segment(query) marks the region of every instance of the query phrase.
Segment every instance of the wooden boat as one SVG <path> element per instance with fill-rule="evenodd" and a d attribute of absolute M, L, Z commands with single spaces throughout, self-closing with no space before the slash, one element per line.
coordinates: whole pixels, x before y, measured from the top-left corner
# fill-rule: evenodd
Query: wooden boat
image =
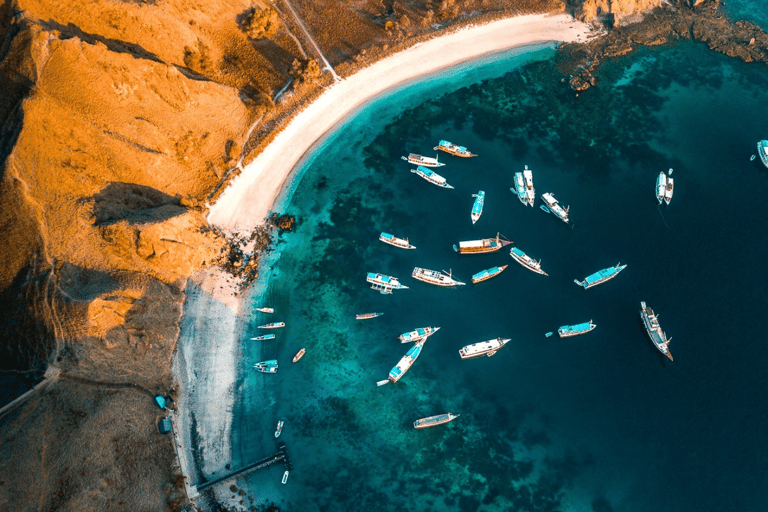
<path fill-rule="evenodd" d="M 654 313 L 650 307 L 647 307 L 645 302 L 641 302 L 641 309 L 640 313 L 643 324 L 646 329 L 648 335 L 658 350 L 664 355 L 672 361 L 673 358 L 668 348 L 668 344 L 670 343 L 672 338 L 667 338 L 666 334 L 663 332 L 658 321 L 658 315 Z"/>
<path fill-rule="evenodd" d="M 418 328 L 412 331 L 402 334 L 397 338 L 401 340 L 401 343 L 413 343 L 425 340 L 429 337 L 437 332 L 441 327 L 425 327 L 423 328 Z"/>
<path fill-rule="evenodd" d="M 401 284 L 397 278 L 377 273 L 372 273 L 367 273 L 366 281 L 372 284 L 371 288 L 378 291 L 383 294 L 392 294 L 392 291 L 396 289 L 408 289 L 408 287 Z"/>
<path fill-rule="evenodd" d="M 274 309 L 272 308 L 267 307 L 263 307 L 261 308 L 255 308 L 256 311 L 259 311 L 265 313 L 270 313 L 268 314 L 274 313 Z"/>
<path fill-rule="evenodd" d="M 673 169 L 670 168 L 668 172 L 667 182 L 665 191 L 664 196 L 664 201 L 668 206 L 673 196 L 674 186 L 674 180 L 671 175 L 672 175 Z"/>
<path fill-rule="evenodd" d="M 270 329 L 281 328 L 285 326 L 285 322 L 274 322 L 272 323 L 265 324 L 263 325 L 257 327 L 259 328 L 266 329 Z"/>
<path fill-rule="evenodd" d="M 496 338 L 494 339 L 477 343 L 466 346 L 459 350 L 460 355 L 462 359 L 468 359 L 480 357 L 484 355 L 491 357 L 496 354 L 496 352 L 505 346 L 511 339 Z"/>
<path fill-rule="evenodd" d="M 371 313 L 357 314 L 356 317 L 357 320 L 362 320 L 375 318 L 383 315 L 385 313 L 381 312 L 375 312 Z"/>
<path fill-rule="evenodd" d="M 458 248 L 455 244 L 453 249 L 460 254 L 478 254 L 494 252 L 499 250 L 503 247 L 512 243 L 511 241 L 503 240 L 500 239 L 500 235 L 498 232 L 496 238 L 459 242 Z"/>
<path fill-rule="evenodd" d="M 546 206 L 542 205 L 542 209 L 547 212 L 553 214 L 565 223 L 569 223 L 569 206 L 564 209 L 554 197 L 551 193 L 545 193 L 541 196 Z"/>
<path fill-rule="evenodd" d="M 305 348 L 303 348 L 294 356 L 293 361 L 295 363 L 301 359 L 305 353 Z"/>
<path fill-rule="evenodd" d="M 412 164 L 420 166 L 431 167 L 440 167 L 446 165 L 443 163 L 439 163 L 437 155 L 433 160 L 433 158 L 411 153 L 406 157 L 401 157 L 401 159 L 407 161 Z"/>
<path fill-rule="evenodd" d="M 424 179 L 429 182 L 442 188 L 453 189 L 454 187 L 448 184 L 445 178 L 431 170 L 423 166 L 418 166 L 418 168 L 414 170 L 412 168 L 411 172 L 416 174 Z"/>
<path fill-rule="evenodd" d="M 271 340 L 276 338 L 275 334 L 266 334 L 264 335 L 259 336 L 255 337 L 252 337 L 251 340 L 258 341 Z"/>
<path fill-rule="evenodd" d="M 410 244 L 408 238 L 403 239 L 394 236 L 388 233 L 382 232 L 380 235 L 379 240 L 386 243 L 394 246 L 405 249 L 416 249 L 416 247 Z"/>
<path fill-rule="evenodd" d="M 575 325 L 571 325 L 563 326 L 558 329 L 558 334 L 560 338 L 570 337 L 587 333 L 594 329 L 596 325 L 592 323 L 592 319 L 588 322 Z"/>
<path fill-rule="evenodd" d="M 440 140 L 439 144 L 432 149 L 436 151 L 440 150 L 459 157 L 468 158 L 477 156 L 477 154 L 473 154 L 465 147 L 457 145 L 445 140 Z"/>
<path fill-rule="evenodd" d="M 513 247 L 510 252 L 510 255 L 519 263 L 524 267 L 532 271 L 543 275 L 548 276 L 548 274 L 541 269 L 541 260 L 536 261 L 522 251 L 516 247 Z"/>
<path fill-rule="evenodd" d="M 496 276 L 502 272 L 508 267 L 506 265 L 499 267 L 497 266 L 490 269 L 484 270 L 472 276 L 473 285 Z"/>
<path fill-rule="evenodd" d="M 450 412 L 446 414 L 437 415 L 424 418 L 414 421 L 414 428 L 419 429 L 429 428 L 447 423 L 454 420 L 460 416 L 460 414 L 454 414 Z"/>
<path fill-rule="evenodd" d="M 592 287 L 603 283 L 616 277 L 621 271 L 625 269 L 627 265 L 621 265 L 620 263 L 615 266 L 603 269 L 588 276 L 582 282 L 574 278 L 574 282 L 585 289 L 588 289 Z"/>
<path fill-rule="evenodd" d="M 667 175 L 662 171 L 657 178 L 656 187 L 657 202 L 661 205 L 664 200 L 666 192 L 667 182 Z"/>
<path fill-rule="evenodd" d="M 444 287 L 450 287 L 464 285 L 466 284 L 455 279 L 452 276 L 452 271 L 449 270 L 447 274 L 432 270 L 415 267 L 412 273 L 412 277 L 418 280 L 431 284 Z"/>

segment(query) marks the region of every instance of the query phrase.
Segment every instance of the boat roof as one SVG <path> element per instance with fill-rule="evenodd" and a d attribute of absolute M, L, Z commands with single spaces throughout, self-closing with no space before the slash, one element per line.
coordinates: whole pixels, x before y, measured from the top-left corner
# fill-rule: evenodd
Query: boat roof
<path fill-rule="evenodd" d="M 611 267 L 609 268 L 603 269 L 587 277 L 585 280 L 587 283 L 591 283 L 618 273 L 619 269 L 618 267 Z"/>
<path fill-rule="evenodd" d="M 380 237 L 387 238 L 387 239 L 391 239 L 395 238 L 394 236 L 388 233 L 384 232 L 383 231 L 380 235 Z"/>
<path fill-rule="evenodd" d="M 516 247 L 514 247 L 510 250 L 513 252 L 517 255 L 521 257 L 525 256 L 525 253 Z"/>
<path fill-rule="evenodd" d="M 411 357 L 411 359 L 415 359 L 419 354 L 423 345 L 422 343 L 418 343 L 412 347 L 407 353 L 406 355 Z"/>
<path fill-rule="evenodd" d="M 432 170 L 423 166 L 419 165 L 417 169 L 425 174 L 425 175 L 430 176 L 434 174 L 436 174 Z"/>
<path fill-rule="evenodd" d="M 592 325 L 591 322 L 585 322 L 587 323 L 583 323 L 569 326 L 563 326 L 559 329 L 566 331 L 585 331 L 590 329 Z"/>
<path fill-rule="evenodd" d="M 402 373 L 402 371 L 397 365 L 390 370 L 390 375 L 393 375 L 391 376 L 396 377 Z"/>
<path fill-rule="evenodd" d="M 459 244 L 460 247 L 464 248 L 479 247 L 483 247 L 483 240 L 474 240 L 470 241 L 461 241 Z"/>

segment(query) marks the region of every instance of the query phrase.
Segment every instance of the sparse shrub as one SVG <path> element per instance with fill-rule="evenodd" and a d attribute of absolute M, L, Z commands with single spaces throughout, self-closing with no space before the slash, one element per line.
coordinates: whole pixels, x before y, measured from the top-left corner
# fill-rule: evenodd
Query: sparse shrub
<path fill-rule="evenodd" d="M 272 36 L 277 30 L 280 23 L 280 19 L 278 14 L 273 8 L 260 9 L 254 6 L 246 12 L 242 23 L 241 28 L 248 37 L 255 39 Z"/>
<path fill-rule="evenodd" d="M 306 61 L 299 61 L 298 59 L 294 59 L 289 74 L 296 80 L 300 82 L 310 82 L 317 79 L 321 76 L 322 72 L 319 66 L 315 60 L 309 59 Z"/>
<path fill-rule="evenodd" d="M 392 30 L 394 27 L 394 22 L 390 20 L 388 22 L 387 20 L 384 26 L 385 30 L 388 31 Z"/>
<path fill-rule="evenodd" d="M 186 66 L 196 72 L 203 74 L 212 70 L 213 66 L 209 53 L 209 48 L 199 40 L 195 49 L 188 46 L 184 46 L 184 62 Z"/>

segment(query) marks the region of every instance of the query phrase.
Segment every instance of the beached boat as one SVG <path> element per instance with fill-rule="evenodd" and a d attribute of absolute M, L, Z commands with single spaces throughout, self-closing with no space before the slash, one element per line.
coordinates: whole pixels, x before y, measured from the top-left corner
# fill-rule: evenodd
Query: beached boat
<path fill-rule="evenodd" d="M 401 343 L 406 343 L 417 342 L 425 340 L 430 336 L 437 332 L 441 327 L 425 327 L 423 328 L 419 328 L 409 332 L 401 334 L 398 338 L 401 340 Z"/>
<path fill-rule="evenodd" d="M 391 294 L 393 289 L 408 289 L 408 287 L 401 284 L 397 278 L 377 273 L 372 273 L 368 272 L 366 280 L 372 284 L 371 288 L 379 291 L 383 294 Z"/>
<path fill-rule="evenodd" d="M 375 312 L 371 313 L 357 314 L 356 317 L 357 320 L 362 320 L 374 318 L 381 316 L 385 313 L 382 312 Z"/>
<path fill-rule="evenodd" d="M 270 340 L 275 339 L 275 334 L 266 334 L 264 335 L 259 336 L 255 337 L 252 337 L 251 340 L 259 341 Z"/>
<path fill-rule="evenodd" d="M 454 279 L 450 270 L 447 274 L 432 270 L 415 267 L 412 273 L 412 277 L 416 279 L 427 283 L 445 287 L 449 287 L 465 285 L 465 283 Z"/>
<path fill-rule="evenodd" d="M 467 359 L 479 357 L 485 355 L 489 357 L 493 356 L 494 354 L 508 343 L 510 339 L 495 338 L 497 339 L 494 339 L 477 343 L 466 346 L 459 350 L 459 353 L 462 359 Z"/>
<path fill-rule="evenodd" d="M 294 356 L 293 361 L 295 363 L 297 362 L 302 358 L 306 351 L 305 348 L 303 348 Z"/>
<path fill-rule="evenodd" d="M 542 195 L 542 199 L 546 205 L 543 209 L 549 213 L 553 214 L 565 223 L 569 223 L 569 206 L 563 209 L 558 202 L 551 193 L 545 193 Z"/>
<path fill-rule="evenodd" d="M 400 159 L 407 161 L 412 164 L 420 166 L 431 167 L 440 167 L 445 165 L 444 163 L 440 163 L 437 156 L 433 158 L 411 153 L 406 157 L 404 156 Z"/>
<path fill-rule="evenodd" d="M 267 307 L 263 307 L 261 308 L 255 308 L 255 310 L 261 312 L 266 313 L 270 313 L 268 314 L 274 313 L 274 309 L 272 308 Z"/>
<path fill-rule="evenodd" d="M 487 239 L 459 242 L 459 246 L 454 245 L 454 250 L 461 254 L 479 254 L 493 252 L 500 250 L 503 247 L 512 243 L 511 241 L 503 240 L 499 239 L 501 234 L 497 233 L 497 237 Z"/>
<path fill-rule="evenodd" d="M 282 484 L 286 484 L 288 480 L 289 472 L 290 471 L 286 470 L 282 478 Z"/>
<path fill-rule="evenodd" d="M 448 184 L 445 178 L 441 176 L 433 171 L 420 165 L 417 169 L 412 169 L 411 172 L 416 174 L 424 179 L 429 182 L 440 187 L 449 189 L 453 189 L 454 187 Z"/>
<path fill-rule="evenodd" d="M 285 322 L 274 322 L 266 324 L 259 326 L 258 327 L 258 328 L 265 329 L 270 329 L 281 328 L 285 326 Z"/>
<path fill-rule="evenodd" d="M 535 196 L 535 190 L 533 186 L 532 173 L 531 171 L 526 164 L 524 171 L 515 173 L 515 187 L 510 189 L 511 191 L 516 192 L 520 201 L 524 204 L 530 205 L 532 207 L 534 206 Z"/>
<path fill-rule="evenodd" d="M 389 374 L 388 379 L 390 382 L 395 383 L 406 374 L 420 354 L 426 339 L 416 343 L 398 363 L 395 367 L 392 368 Z"/>
<path fill-rule="evenodd" d="M 668 206 L 672 198 L 674 189 L 674 180 L 671 175 L 672 175 L 673 169 L 670 168 L 668 172 L 667 181 L 664 196 L 664 201 Z"/>
<path fill-rule="evenodd" d="M 763 164 L 768 168 L 768 140 L 762 140 L 757 143 L 757 151 L 760 158 Z"/>
<path fill-rule="evenodd" d="M 620 263 L 615 266 L 607 268 L 594 273 L 583 280 L 585 281 L 580 281 L 576 279 L 573 280 L 577 285 L 582 286 L 586 289 L 603 283 L 616 277 L 628 265 L 621 265 Z"/>
<path fill-rule="evenodd" d="M 647 307 L 645 302 L 641 302 L 641 309 L 640 314 L 644 325 L 651 340 L 659 351 L 671 360 L 674 360 L 668 348 L 668 344 L 671 342 L 671 338 L 667 339 L 666 335 L 662 330 L 658 321 L 658 315 L 654 314 L 653 310 L 649 307 Z"/>
<path fill-rule="evenodd" d="M 275 433 L 275 438 L 277 438 L 281 435 L 283 424 L 284 426 L 284 421 L 280 420 L 277 425 L 277 427 Z"/>
<path fill-rule="evenodd" d="M 541 260 L 536 261 L 514 246 L 510 251 L 510 255 L 519 263 L 524 267 L 532 271 L 543 275 L 548 276 L 548 274 L 541 269 Z"/>
<path fill-rule="evenodd" d="M 440 140 L 439 144 L 432 149 L 436 151 L 440 150 L 456 156 L 467 158 L 478 156 L 470 152 L 466 147 L 460 146 L 444 140 Z"/>
<path fill-rule="evenodd" d="M 257 371 L 264 373 L 276 373 L 278 368 L 278 364 L 277 360 L 267 360 L 269 361 L 260 362 L 255 364 L 254 367 Z"/>
<path fill-rule="evenodd" d="M 592 320 L 588 321 L 590 322 L 573 325 L 569 325 L 563 326 L 558 329 L 558 334 L 560 338 L 570 337 L 587 333 L 594 329 L 596 325 L 592 323 Z"/>
<path fill-rule="evenodd" d="M 507 264 L 500 267 L 496 266 L 489 269 L 484 270 L 472 276 L 473 285 L 496 276 L 503 272 L 507 268 Z"/>
<path fill-rule="evenodd" d="M 379 240 L 386 243 L 400 248 L 407 249 L 416 249 L 416 247 L 410 244 L 408 238 L 403 239 L 394 236 L 388 233 L 382 232 L 380 235 Z"/>
<path fill-rule="evenodd" d="M 666 192 L 667 180 L 667 175 L 662 171 L 657 178 L 656 187 L 657 200 L 660 205 L 664 200 Z"/>
<path fill-rule="evenodd" d="M 446 414 L 437 415 L 424 418 L 414 421 L 414 428 L 418 429 L 422 429 L 436 426 L 444 424 L 454 420 L 460 416 L 460 414 L 454 414 L 450 412 Z"/>
<path fill-rule="evenodd" d="M 476 198 L 473 205 L 471 213 L 471 220 L 474 225 L 480 218 L 482 214 L 484 204 L 485 192 L 481 190 L 477 194 L 473 194 L 472 197 Z"/>

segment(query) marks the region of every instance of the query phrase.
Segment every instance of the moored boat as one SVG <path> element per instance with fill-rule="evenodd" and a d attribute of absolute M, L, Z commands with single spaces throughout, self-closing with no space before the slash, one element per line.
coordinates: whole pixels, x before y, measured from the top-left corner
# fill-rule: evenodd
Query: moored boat
<path fill-rule="evenodd" d="M 261 335 L 256 337 L 252 337 L 251 340 L 259 341 L 270 340 L 275 339 L 275 334 L 264 334 L 266 335 Z"/>
<path fill-rule="evenodd" d="M 278 368 L 278 364 L 277 360 L 267 360 L 269 361 L 259 362 L 254 365 L 254 368 L 258 371 L 264 373 L 276 373 Z"/>
<path fill-rule="evenodd" d="M 464 285 L 466 284 L 457 280 L 452 277 L 452 273 L 450 270 L 447 274 L 432 270 L 415 267 L 412 273 L 412 277 L 416 279 L 427 283 L 445 287 L 450 287 Z"/>
<path fill-rule="evenodd" d="M 475 198 L 471 213 L 471 220 L 474 225 L 480 218 L 482 214 L 484 205 L 485 192 L 481 190 L 476 194 L 471 195 Z"/>
<path fill-rule="evenodd" d="M 255 308 L 256 311 L 259 311 L 265 313 L 270 313 L 268 314 L 274 313 L 274 309 L 272 308 L 266 307 L 262 307 L 260 308 Z"/>
<path fill-rule="evenodd" d="M 437 415 L 419 419 L 414 422 L 414 428 L 419 429 L 429 428 L 447 423 L 454 420 L 460 416 L 460 414 L 455 414 L 448 412 L 450 413 Z"/>
<path fill-rule="evenodd" d="M 445 165 L 444 163 L 440 163 L 437 156 L 433 158 L 411 153 L 406 157 L 404 156 L 400 159 L 407 161 L 412 164 L 420 166 L 431 167 L 440 167 Z"/>
<path fill-rule="evenodd" d="M 657 178 L 656 186 L 656 190 L 657 200 L 660 205 L 663 202 L 665 197 L 667 184 L 667 175 L 662 171 Z"/>
<path fill-rule="evenodd" d="M 621 265 L 620 263 L 615 266 L 607 268 L 594 273 L 592 275 L 588 276 L 582 281 L 574 280 L 575 283 L 582 286 L 586 289 L 603 283 L 616 277 L 628 265 Z"/>
<path fill-rule="evenodd" d="M 440 150 L 456 156 L 467 158 L 478 156 L 470 152 L 466 147 L 460 146 L 444 140 L 440 140 L 439 144 L 432 149 L 436 151 Z"/>
<path fill-rule="evenodd" d="M 548 274 L 541 269 L 541 260 L 536 261 L 527 255 L 522 251 L 516 247 L 513 247 L 510 252 L 510 255 L 519 263 L 524 267 L 532 271 L 543 275 L 548 276 Z"/>
<path fill-rule="evenodd" d="M 496 276 L 503 272 L 507 268 L 507 264 L 500 267 L 496 266 L 489 269 L 484 270 L 472 276 L 473 285 Z"/>
<path fill-rule="evenodd" d="M 274 322 L 266 324 L 259 326 L 258 327 L 258 328 L 265 329 L 270 329 L 281 328 L 285 326 L 285 322 Z"/>
<path fill-rule="evenodd" d="M 290 471 L 286 470 L 282 478 L 282 484 L 286 484 L 288 480 L 289 472 Z"/>
<path fill-rule="evenodd" d="M 382 232 L 380 235 L 379 240 L 386 243 L 400 248 L 407 249 L 416 249 L 416 247 L 410 244 L 408 238 L 403 239 L 394 236 L 388 233 Z"/>
<path fill-rule="evenodd" d="M 306 352 L 305 348 L 303 348 L 294 356 L 293 361 L 295 363 L 301 359 L 305 353 Z"/>
<path fill-rule="evenodd" d="M 551 193 L 545 193 L 542 195 L 542 199 L 546 205 L 543 209 L 548 212 L 553 214 L 565 223 L 569 223 L 569 206 L 563 209 L 558 202 Z"/>
<path fill-rule="evenodd" d="M 493 252 L 500 250 L 503 247 L 512 243 L 511 241 L 503 240 L 499 239 L 501 234 L 497 233 L 497 237 L 479 240 L 467 241 L 459 242 L 458 249 L 454 244 L 454 250 L 461 254 L 479 254 Z"/>
<path fill-rule="evenodd" d="M 277 427 L 275 433 L 275 438 L 277 438 L 281 435 L 283 424 L 284 426 L 284 421 L 280 420 L 277 425 Z"/>
<path fill-rule="evenodd" d="M 419 328 L 409 332 L 402 334 L 397 338 L 401 340 L 401 343 L 408 343 L 421 341 L 425 340 L 430 336 L 437 332 L 441 327 L 425 327 L 423 328 Z"/>
<path fill-rule="evenodd" d="M 760 158 L 763 164 L 768 168 L 768 140 L 762 140 L 757 143 L 757 151 Z"/>
<path fill-rule="evenodd" d="M 655 314 L 651 308 L 646 306 L 646 303 L 641 301 L 641 309 L 640 314 L 645 328 L 651 340 L 659 351 L 671 360 L 674 360 L 668 348 L 668 344 L 671 342 L 671 338 L 667 339 L 666 335 L 662 330 L 658 321 L 658 315 Z"/>
<path fill-rule="evenodd" d="M 395 383 L 403 377 L 411 367 L 420 354 L 426 339 L 423 340 L 415 343 L 415 344 L 397 364 L 396 366 L 392 368 L 389 374 L 388 379 L 390 382 Z"/>
<path fill-rule="evenodd" d="M 526 164 L 524 171 L 515 173 L 515 187 L 509 189 L 512 191 L 517 193 L 519 199 L 522 203 L 533 207 L 535 199 L 535 190 L 533 186 L 532 173 L 531 171 Z"/>
<path fill-rule="evenodd" d="M 377 273 L 372 273 L 367 273 L 366 281 L 372 284 L 371 288 L 378 291 L 383 294 L 391 294 L 393 289 L 407 289 L 408 287 L 401 284 L 397 278 Z"/>
<path fill-rule="evenodd" d="M 424 179 L 429 182 L 440 187 L 448 189 L 453 189 L 454 187 L 448 184 L 445 178 L 431 170 L 425 167 L 420 165 L 417 169 L 411 169 L 411 172 L 416 174 Z"/>
<path fill-rule="evenodd" d="M 505 346 L 511 339 L 496 338 L 494 339 L 477 343 L 466 346 L 459 350 L 459 353 L 462 359 L 467 359 L 479 357 L 485 355 L 489 357 L 493 356 L 496 352 Z"/>
<path fill-rule="evenodd" d="M 671 175 L 672 175 L 673 169 L 670 168 L 668 172 L 666 188 L 665 187 L 664 199 L 665 202 L 668 206 L 673 196 L 674 186 L 674 180 Z"/>
<path fill-rule="evenodd" d="M 596 325 L 592 323 L 592 320 L 588 321 L 590 322 L 573 325 L 569 325 L 563 326 L 558 329 L 558 334 L 560 338 L 570 337 L 587 333 L 594 329 Z"/>
<path fill-rule="evenodd" d="M 357 314 L 356 317 L 357 320 L 362 320 L 375 318 L 383 315 L 385 313 L 381 312 L 373 312 L 371 313 Z"/>

